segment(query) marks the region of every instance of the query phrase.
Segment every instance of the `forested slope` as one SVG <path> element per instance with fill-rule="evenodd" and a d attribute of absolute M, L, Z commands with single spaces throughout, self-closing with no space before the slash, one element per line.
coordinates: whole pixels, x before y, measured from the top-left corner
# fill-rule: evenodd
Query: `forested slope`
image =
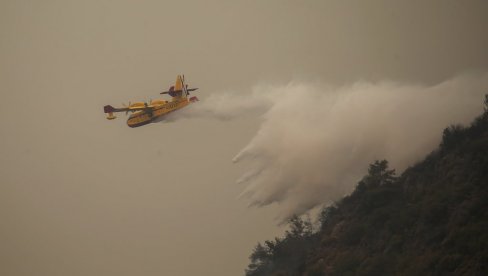
<path fill-rule="evenodd" d="M 488 275 L 488 112 L 484 111 L 469 127 L 451 126 L 445 129 L 440 146 L 422 161 L 412 166 L 399 176 L 389 168 L 386 160 L 376 161 L 370 165 L 368 173 L 358 184 L 354 192 L 334 205 L 323 209 L 319 217 L 320 225 L 314 227 L 308 220 L 296 217 L 290 219 L 290 229 L 283 237 L 257 245 L 250 257 L 251 263 L 246 271 L 246 275 L 429 275 Z M 488 95 L 484 103 L 488 108 Z"/>

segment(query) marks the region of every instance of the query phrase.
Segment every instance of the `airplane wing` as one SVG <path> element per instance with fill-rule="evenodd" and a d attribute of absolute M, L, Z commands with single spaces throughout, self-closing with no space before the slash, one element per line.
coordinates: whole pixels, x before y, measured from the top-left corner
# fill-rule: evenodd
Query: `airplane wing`
<path fill-rule="evenodd" d="M 108 114 L 107 115 L 107 119 L 111 120 L 116 118 L 117 117 L 112 114 L 115 112 L 126 112 L 133 111 L 144 110 L 148 108 L 145 106 L 140 106 L 134 107 L 132 106 L 120 108 L 115 108 L 110 105 L 106 105 L 105 107 L 104 105 L 104 113 Z"/>

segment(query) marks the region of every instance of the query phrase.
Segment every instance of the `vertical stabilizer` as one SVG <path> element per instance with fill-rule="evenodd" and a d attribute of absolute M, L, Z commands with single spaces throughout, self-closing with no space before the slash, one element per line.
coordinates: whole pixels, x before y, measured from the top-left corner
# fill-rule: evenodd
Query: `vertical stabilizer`
<path fill-rule="evenodd" d="M 184 75 L 178 75 L 174 86 L 174 92 L 178 93 L 174 96 L 171 93 L 170 95 L 174 97 L 180 98 L 187 98 L 188 94 L 188 91 L 186 85 L 184 81 Z"/>
<path fill-rule="evenodd" d="M 178 75 L 176 79 L 175 85 L 174 86 L 174 90 L 180 92 L 178 91 L 182 91 L 183 84 L 181 75 Z"/>

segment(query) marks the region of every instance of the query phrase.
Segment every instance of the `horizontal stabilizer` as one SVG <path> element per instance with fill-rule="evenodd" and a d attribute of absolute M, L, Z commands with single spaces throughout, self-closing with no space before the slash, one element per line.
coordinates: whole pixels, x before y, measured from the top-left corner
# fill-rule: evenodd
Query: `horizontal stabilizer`
<path fill-rule="evenodd" d="M 104 105 L 104 113 L 111 113 L 115 111 L 116 109 L 110 105 L 106 105 L 105 107 Z"/>

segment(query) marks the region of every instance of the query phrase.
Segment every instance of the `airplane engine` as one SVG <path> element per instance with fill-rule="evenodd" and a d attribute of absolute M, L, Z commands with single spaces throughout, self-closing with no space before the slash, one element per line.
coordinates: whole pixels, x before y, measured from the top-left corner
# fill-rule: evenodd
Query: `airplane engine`
<path fill-rule="evenodd" d="M 152 105 L 161 105 L 166 103 L 168 101 L 160 100 L 153 100 L 149 103 Z"/>

